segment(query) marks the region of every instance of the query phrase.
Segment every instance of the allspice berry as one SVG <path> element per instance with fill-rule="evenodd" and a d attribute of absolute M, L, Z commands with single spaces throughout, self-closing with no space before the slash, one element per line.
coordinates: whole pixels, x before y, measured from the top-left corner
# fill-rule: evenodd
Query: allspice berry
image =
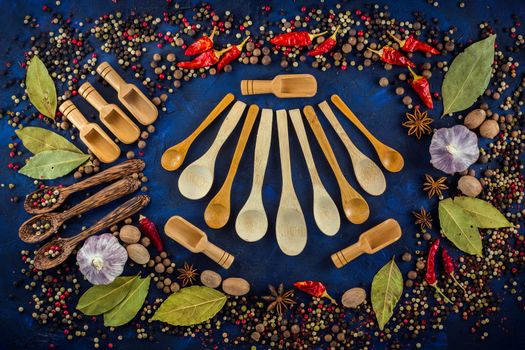
<path fill-rule="evenodd" d="M 490 120 L 485 120 L 481 126 L 480 127 L 480 135 L 485 138 L 491 138 L 491 139 L 497 136 L 500 130 L 499 125 L 495 120 L 489 119 Z"/>
<path fill-rule="evenodd" d="M 475 129 L 481 125 L 484 121 L 486 117 L 486 111 L 482 109 L 475 109 L 468 113 L 464 120 L 464 124 L 467 128 L 471 129 Z"/>
<path fill-rule="evenodd" d="M 471 197 L 476 197 L 480 194 L 482 190 L 482 186 L 480 182 L 476 177 L 468 175 L 465 175 L 460 178 L 458 182 L 458 189 L 465 195 Z"/>

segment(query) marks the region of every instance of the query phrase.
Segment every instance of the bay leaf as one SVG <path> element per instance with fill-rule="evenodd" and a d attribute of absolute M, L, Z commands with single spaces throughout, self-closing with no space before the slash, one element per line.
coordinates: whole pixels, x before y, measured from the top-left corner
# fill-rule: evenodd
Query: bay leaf
<path fill-rule="evenodd" d="M 164 301 L 152 318 L 152 320 L 157 320 L 178 326 L 188 326 L 202 323 L 212 318 L 222 309 L 225 304 L 227 299 L 226 295 L 219 291 L 208 287 L 198 286 L 193 286 L 184 288 L 173 294 Z"/>
<path fill-rule="evenodd" d="M 24 167 L 21 168 L 19 172 L 22 174 L 35 179 L 54 179 L 66 175 L 77 168 L 89 159 L 89 155 L 80 153 L 63 150 L 50 150 L 41 152 L 31 157 Z"/>
<path fill-rule="evenodd" d="M 468 197 L 454 197 L 454 203 L 460 207 L 474 218 L 475 223 L 478 228 L 496 228 L 509 227 L 513 226 L 502 213 L 489 203 L 480 199 Z"/>
<path fill-rule="evenodd" d="M 115 327 L 123 325 L 131 321 L 140 310 L 148 294 L 151 277 L 149 276 L 142 279 L 137 279 L 133 284 L 130 291 L 120 303 L 112 309 L 104 314 L 104 325 L 107 327 Z"/>
<path fill-rule="evenodd" d="M 80 298 L 76 308 L 86 315 L 100 315 L 112 309 L 122 301 L 130 291 L 135 282 L 138 278 L 138 274 L 137 276 L 127 276 L 117 277 L 112 283 L 105 285 L 96 285 L 87 290 Z"/>
<path fill-rule="evenodd" d="M 490 81 L 494 56 L 494 46 L 496 35 L 490 35 L 490 36 L 471 45 L 461 53 L 455 57 L 446 74 L 442 86 L 443 108 L 443 115 L 464 110 L 472 106 L 479 96 L 483 94 Z"/>
<path fill-rule="evenodd" d="M 82 153 L 82 151 L 64 137 L 56 133 L 46 129 L 37 127 L 26 127 L 14 131 L 21 140 L 23 144 L 28 150 L 34 154 L 49 150 L 66 150 L 78 153 Z"/>
<path fill-rule="evenodd" d="M 401 297 L 403 288 L 403 276 L 393 258 L 392 260 L 381 268 L 374 277 L 371 288 L 371 300 L 373 309 L 376 315 L 379 327 L 382 330 L 393 314 L 396 305 Z"/>
<path fill-rule="evenodd" d="M 455 204 L 451 198 L 448 198 L 439 202 L 439 220 L 443 234 L 459 249 L 469 254 L 481 256 L 482 254 L 482 241 L 475 221 L 473 217 L 461 207 Z"/>
<path fill-rule="evenodd" d="M 57 106 L 57 97 L 55 85 L 44 64 L 39 58 L 38 56 L 33 56 L 29 63 L 26 75 L 26 89 L 30 101 L 40 113 L 50 118 L 54 119 L 55 117 Z"/>

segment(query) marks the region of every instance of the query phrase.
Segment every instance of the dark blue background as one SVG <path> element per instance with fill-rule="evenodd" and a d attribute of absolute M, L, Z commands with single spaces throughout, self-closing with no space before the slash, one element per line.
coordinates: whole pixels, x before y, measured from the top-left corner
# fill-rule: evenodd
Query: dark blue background
<path fill-rule="evenodd" d="M 236 261 L 229 271 L 218 271 L 224 276 L 240 276 L 253 283 L 253 289 L 261 294 L 267 284 L 308 279 L 325 281 L 333 296 L 337 298 L 348 288 L 361 286 L 368 290 L 374 273 L 394 255 L 415 250 L 415 228 L 411 212 L 423 206 L 431 210 L 437 221 L 437 200 L 428 201 L 421 190 L 424 174 L 443 175 L 430 167 L 428 154 L 429 136 L 419 142 L 413 137 L 407 137 L 405 128 L 401 126 L 406 111 L 392 85 L 381 89 L 377 83 L 380 77 L 387 76 L 392 83 L 401 69 L 386 72 L 378 65 L 360 72 L 350 67 L 346 72 L 335 69 L 323 73 L 303 65 L 292 71 L 314 73 L 320 87 L 318 95 L 310 99 L 280 100 L 272 96 L 242 97 L 239 92 L 240 79 L 266 79 L 283 72 L 275 58 L 270 67 L 235 65 L 233 73 L 213 76 L 188 83 L 168 98 L 168 113 L 161 113 L 156 125 L 157 132 L 149 138 L 145 158 L 152 202 L 145 212 L 160 228 L 171 215 L 181 215 L 207 231 L 211 240 L 235 255 Z M 380 197 L 367 196 L 359 187 L 353 175 L 349 158 L 342 144 L 321 114 L 321 120 L 345 174 L 370 203 L 371 215 L 367 222 L 359 226 L 350 224 L 342 215 L 341 231 L 334 237 L 327 237 L 317 229 L 313 217 L 311 184 L 299 145 L 290 124 L 293 179 L 308 226 L 308 244 L 299 257 L 286 257 L 276 245 L 274 226 L 281 188 L 280 165 L 275 122 L 263 197 L 270 221 L 270 230 L 261 241 L 249 244 L 239 239 L 234 230 L 235 217 L 246 200 L 251 187 L 255 131 L 251 136 L 233 186 L 231 219 L 226 227 L 217 231 L 206 228 L 203 218 L 204 208 L 222 185 L 240 130 L 238 126 L 221 151 L 217 164 L 215 182 L 208 196 L 198 201 L 187 200 L 178 193 L 177 183 L 181 170 L 170 174 L 160 168 L 160 157 L 166 148 L 183 140 L 222 97 L 226 92 L 232 92 L 248 104 L 255 103 L 261 108 L 290 109 L 318 103 L 337 92 L 376 136 L 403 153 L 406 164 L 402 172 L 397 174 L 386 173 L 388 191 Z M 15 194 L 21 197 L 33 189 L 32 180 L 7 169 L 8 145 L 14 132 L 4 119 L 0 124 L 0 183 L 15 183 L 15 190 L 0 189 L 0 226 L 2 230 L 0 305 L 0 333 L 6 348 L 43 349 L 50 340 L 69 348 L 61 333 L 49 334 L 46 329 L 33 324 L 29 312 L 20 315 L 15 309 L 30 297 L 24 293 L 10 300 L 5 297 L 12 292 L 11 281 L 19 269 L 19 250 L 32 248 L 19 241 L 16 231 L 19 224 L 28 217 L 20 205 L 10 204 L 8 198 Z M 477 39 L 479 22 L 499 20 L 498 29 L 509 26 L 512 14 L 525 15 L 523 1 L 466 1 L 465 9 L 459 9 L 456 1 L 441 1 L 438 8 L 421 1 L 396 1 L 389 5 L 392 16 L 399 20 L 412 19 L 412 11 L 419 10 L 439 19 L 441 30 L 456 24 L 459 29 L 457 36 L 463 42 Z M 510 317 L 503 325 L 493 321 L 488 342 L 479 343 L 478 336 L 468 336 L 470 322 L 461 322 L 455 318 L 450 319 L 435 341 L 429 341 L 424 347 L 433 349 L 492 348 L 520 349 L 525 346 L 520 326 L 523 314 L 509 296 L 496 320 L 503 315 Z M 31 31 L 21 23 L 25 14 L 41 15 L 41 1 L 3 1 L 2 6 L 0 53 L 12 48 L 2 61 L 14 63 L 6 79 L 23 77 L 24 72 L 19 66 Z M 362 257 L 340 270 L 335 269 L 329 257 L 331 253 L 354 242 L 361 232 L 390 217 L 398 219 L 405 233 L 399 242 L 375 255 Z M 57 10 L 66 14 L 73 13 L 76 21 L 82 21 L 86 15 L 95 18 L 103 13 L 120 10 L 126 15 L 132 8 L 161 16 L 165 1 L 120 1 L 116 4 L 106 1 L 65 1 Z M 255 24 L 251 29 L 255 31 L 262 19 L 257 7 L 268 4 L 272 6 L 272 19 L 279 19 L 279 9 L 285 9 L 288 17 L 296 14 L 302 4 L 317 2 L 267 1 L 221 1 L 213 6 L 219 12 L 229 9 L 238 15 L 250 13 Z M 308 126 L 307 131 L 320 176 L 340 209 L 340 199 L 335 179 Z M 178 264 L 188 260 L 200 269 L 211 268 L 217 270 L 217 266 L 205 257 L 193 255 L 173 242 L 168 242 L 168 250 Z M 190 150 L 184 166 L 203 154 L 212 141 L 221 123 L 217 121 L 198 138 Z M 372 147 L 351 123 L 336 112 L 350 136 L 363 152 L 378 161 Z M 120 347 L 128 349 L 159 349 L 159 345 L 134 340 L 134 331 L 122 330 L 128 335 Z M 160 348 L 198 348 L 196 341 L 163 337 Z M 454 118 L 439 119 L 441 106 L 439 102 L 431 116 L 436 118 L 435 127 L 455 124 Z M 84 216 L 82 224 L 88 225 L 108 211 L 112 205 Z M 11 108 L 10 100 L 12 93 L 21 94 L 19 90 L 5 91 L 0 97 L 1 107 Z M 95 84 L 109 101 L 116 101 L 115 92 Z M 87 114 L 94 112 L 80 97 L 74 101 Z M 92 349 L 92 341 L 75 342 L 75 349 Z M 70 222 L 66 235 L 79 231 L 81 224 Z M 431 81 L 436 91 L 442 78 L 440 73 L 435 73 Z M 352 9 L 362 7 L 362 1 L 352 1 L 344 7 Z M 43 30 L 51 30 L 46 17 L 40 21 Z M 145 56 L 145 66 L 156 49 L 152 47 Z M 498 41 L 508 39 L 507 35 L 498 30 Z M 412 264 L 400 263 L 401 268 L 405 274 Z M 63 184 L 73 183 L 71 178 L 63 178 Z M 496 108 L 498 102 L 488 101 L 492 108 Z M 113 56 L 101 56 L 114 63 Z M 100 43 L 92 38 L 92 42 L 97 49 Z M 132 82 L 131 75 L 127 72 L 123 75 Z"/>

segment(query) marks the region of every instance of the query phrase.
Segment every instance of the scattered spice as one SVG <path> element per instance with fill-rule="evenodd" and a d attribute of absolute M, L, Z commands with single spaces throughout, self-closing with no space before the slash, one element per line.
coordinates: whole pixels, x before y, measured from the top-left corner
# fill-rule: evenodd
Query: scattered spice
<path fill-rule="evenodd" d="M 251 36 L 248 36 L 239 44 L 231 47 L 231 49 L 222 55 L 222 56 L 220 60 L 217 65 L 217 71 L 220 72 L 224 69 L 224 67 L 236 59 L 241 55 L 243 48 L 245 44 Z"/>
<path fill-rule="evenodd" d="M 415 216 L 416 220 L 415 219 L 415 224 L 420 226 L 421 230 L 430 229 L 432 228 L 432 218 L 430 214 L 425 208 L 421 207 L 420 212 L 415 212 L 414 210 L 413 215 Z"/>
<path fill-rule="evenodd" d="M 426 77 L 418 75 L 414 72 L 409 65 L 409 70 L 413 78 L 408 81 L 411 86 L 421 99 L 427 108 L 433 109 L 433 102 L 429 83 Z"/>
<path fill-rule="evenodd" d="M 428 116 L 428 111 L 421 112 L 418 106 L 416 106 L 413 113 L 406 113 L 407 121 L 402 123 L 402 125 L 408 128 L 408 135 L 415 135 L 418 140 L 424 135 L 429 134 L 433 131 L 430 126 L 434 120 Z"/>
<path fill-rule="evenodd" d="M 446 183 L 447 179 L 446 177 L 440 177 L 436 180 L 431 176 L 427 174 L 425 174 L 425 181 L 423 185 L 423 189 L 427 194 L 429 199 L 434 198 L 432 197 L 436 196 L 441 199 L 442 195 L 442 191 L 448 189 L 448 186 L 444 183 Z"/>
<path fill-rule="evenodd" d="M 416 39 L 411 35 L 405 39 L 400 39 L 390 32 L 387 33 L 399 44 L 401 49 L 407 52 L 413 52 L 418 51 L 422 52 L 429 53 L 436 55 L 440 53 L 438 50 L 424 42 L 420 41 Z"/>
<path fill-rule="evenodd" d="M 411 67 L 417 66 L 409 59 L 397 50 L 389 46 L 385 46 L 379 50 L 375 50 L 370 48 L 368 50 L 378 55 L 383 62 L 393 65 Z"/>
<path fill-rule="evenodd" d="M 197 277 L 199 274 L 197 273 L 197 269 L 194 268 L 192 264 L 187 264 L 189 263 L 185 262 L 182 268 L 176 269 L 179 273 L 178 279 L 182 281 L 182 284 L 184 288 L 187 284 L 191 285 L 195 282 Z"/>
<path fill-rule="evenodd" d="M 193 56 L 204 52 L 209 50 L 213 48 L 213 39 L 217 29 L 217 27 L 214 27 L 212 32 L 210 36 L 205 35 L 198 39 L 193 43 L 187 47 L 184 53 L 187 56 Z"/>
<path fill-rule="evenodd" d="M 327 292 L 327 290 L 323 283 L 315 281 L 301 281 L 299 282 L 295 282 L 294 285 L 299 290 L 316 297 L 322 298 L 324 297 L 329 299 L 332 303 L 337 304 L 337 303 Z"/>
<path fill-rule="evenodd" d="M 446 274 L 451 277 L 455 284 L 458 285 L 466 294 L 466 290 L 464 286 L 460 283 L 458 281 L 455 276 L 454 272 L 455 268 L 454 262 L 452 258 L 448 253 L 448 252 L 445 247 L 442 250 L 442 258 L 444 269 Z"/>
<path fill-rule="evenodd" d="M 436 290 L 443 298 L 446 302 L 452 303 L 446 295 L 442 291 L 437 285 L 437 279 L 435 269 L 435 257 L 437 252 L 439 248 L 440 240 L 436 239 L 432 244 L 428 253 L 426 269 L 425 278 L 426 282 Z"/>
<path fill-rule="evenodd" d="M 312 44 L 312 40 L 315 38 L 326 34 L 326 30 L 325 32 L 315 33 L 317 34 L 311 34 L 307 32 L 293 32 L 285 33 L 277 35 L 270 40 L 273 45 L 286 47 L 293 46 L 307 46 Z"/>
<path fill-rule="evenodd" d="M 162 239 L 153 221 L 152 221 L 146 217 L 141 215 L 139 218 L 139 227 L 141 232 L 147 237 L 148 237 L 159 253 L 164 251 L 163 243 Z"/>
<path fill-rule="evenodd" d="M 315 56 L 322 55 L 329 52 L 334 48 L 337 43 L 336 37 L 340 27 L 338 25 L 333 34 L 318 45 L 313 49 L 306 54 L 309 56 Z"/>
<path fill-rule="evenodd" d="M 267 308 L 267 312 L 275 309 L 278 314 L 282 315 L 284 311 L 289 309 L 292 305 L 296 304 L 293 298 L 294 294 L 294 290 L 284 291 L 284 284 L 280 283 L 277 289 L 272 285 L 270 283 L 267 288 L 271 291 L 269 296 L 262 296 L 263 300 L 269 301 L 270 303 Z"/>
<path fill-rule="evenodd" d="M 182 61 L 177 63 L 177 67 L 187 69 L 194 69 L 211 67 L 212 66 L 219 62 L 220 57 L 226 52 L 230 50 L 232 47 L 219 51 L 214 49 L 212 49 L 204 52 L 200 54 L 191 61 Z"/>

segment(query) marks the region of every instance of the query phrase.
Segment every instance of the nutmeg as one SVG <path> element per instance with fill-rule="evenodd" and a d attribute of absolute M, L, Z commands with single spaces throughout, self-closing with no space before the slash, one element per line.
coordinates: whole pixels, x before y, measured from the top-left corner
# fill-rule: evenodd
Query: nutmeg
<path fill-rule="evenodd" d="M 141 234 L 140 230 L 135 226 L 131 225 L 125 225 L 120 229 L 119 236 L 120 240 L 125 243 L 130 244 L 132 244 L 136 243 L 140 240 Z"/>
<path fill-rule="evenodd" d="M 142 265 L 147 263 L 150 259 L 150 255 L 148 251 L 143 245 L 136 243 L 127 246 L 126 248 L 130 259 L 138 264 Z"/>
<path fill-rule="evenodd" d="M 486 117 L 486 111 L 482 109 L 475 109 L 468 113 L 464 120 L 464 124 L 467 128 L 471 129 L 475 129 L 481 125 L 485 119 Z"/>
<path fill-rule="evenodd" d="M 493 138 L 497 136 L 500 130 L 499 125 L 495 120 L 490 119 L 484 121 L 480 128 L 480 135 L 485 138 Z"/>
<path fill-rule="evenodd" d="M 482 186 L 480 182 L 476 177 L 468 175 L 465 175 L 460 178 L 458 182 L 458 189 L 465 195 L 470 197 L 474 197 L 478 196 L 481 192 L 482 190 Z"/>

